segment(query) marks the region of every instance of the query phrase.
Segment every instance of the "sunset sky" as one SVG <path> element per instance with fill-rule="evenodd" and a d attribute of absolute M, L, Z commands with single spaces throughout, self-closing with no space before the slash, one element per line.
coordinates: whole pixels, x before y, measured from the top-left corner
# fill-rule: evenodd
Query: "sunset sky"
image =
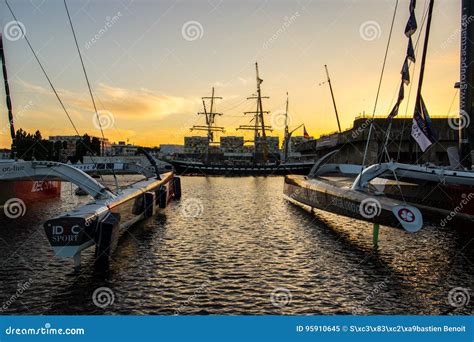
<path fill-rule="evenodd" d="M 145 1 L 115 0 L 93 1 L 69 0 L 68 4 L 92 87 L 99 108 L 111 124 L 106 125 L 105 135 L 112 141 L 129 139 L 130 143 L 153 146 L 163 143 L 182 143 L 192 124 L 203 124 L 203 118 L 195 114 L 202 109 L 201 96 L 209 96 L 213 86 L 224 99 L 217 104 L 217 111 L 225 113 L 218 120 L 218 125 L 226 127 L 226 135 L 240 135 L 234 129 L 239 125 L 248 123 L 249 118 L 242 115 L 244 111 L 255 110 L 255 103 L 244 100 L 255 92 L 255 62 L 259 63 L 263 92 L 271 98 L 265 101 L 265 109 L 272 111 L 267 120 L 276 126 L 273 135 L 283 135 L 281 115 L 285 107 L 286 91 L 290 96 L 290 114 L 292 127 L 304 123 L 309 133 L 314 136 L 335 131 L 337 127 L 328 86 L 319 84 L 325 80 L 324 63 L 329 66 L 342 126 L 349 129 L 354 118 L 362 112 L 371 113 L 396 0 L 274 0 Z M 101 135 L 93 120 L 94 113 L 69 24 L 63 2 L 55 0 L 10 0 L 11 6 L 63 100 L 81 134 Z M 44 135 L 74 135 L 72 127 L 57 101 L 23 38 L 17 39 L 10 23 L 13 19 L 3 0 L 0 4 L 0 14 L 16 127 L 31 131 L 39 129 Z M 459 77 L 459 50 L 460 0 L 437 0 L 435 6 L 423 94 L 431 115 L 447 115 L 455 93 L 453 86 Z M 408 16 L 408 0 L 400 0 L 377 113 L 386 116 L 393 105 L 400 82 L 400 72 L 407 45 L 404 29 Z M 3 82 L 0 103 L 0 147 L 10 146 Z M 418 0 L 416 12 L 420 28 L 423 11 L 428 1 Z M 405 113 L 406 100 L 399 113 Z"/>

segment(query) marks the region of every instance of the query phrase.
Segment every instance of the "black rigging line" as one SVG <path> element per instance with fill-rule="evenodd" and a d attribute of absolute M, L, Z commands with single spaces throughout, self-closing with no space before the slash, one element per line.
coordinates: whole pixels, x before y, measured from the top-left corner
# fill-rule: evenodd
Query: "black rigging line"
<path fill-rule="evenodd" d="M 21 25 L 18 25 L 21 31 L 22 35 L 25 40 L 35 59 L 40 67 L 52 90 L 66 115 L 74 130 L 76 134 L 80 139 L 78 141 L 82 144 L 93 154 L 94 152 L 91 148 L 84 143 L 78 130 L 72 119 L 63 102 L 52 82 L 45 69 L 43 65 L 39 59 L 37 55 Z M 18 21 L 10 5 L 7 0 L 5 0 L 5 3 L 15 21 L 19 22 Z M 97 167 L 97 171 L 102 181 L 103 181 L 102 175 L 100 169 Z"/>
<path fill-rule="evenodd" d="M 67 5 L 66 0 L 64 0 L 64 4 L 73 35 L 75 43 L 78 53 L 83 71 L 91 99 L 94 109 L 98 124 L 100 129 L 102 138 L 101 149 L 102 153 L 104 151 L 105 137 L 104 133 L 100 119 L 97 109 L 96 103 L 93 95 L 89 79 L 85 67 L 81 52 L 78 43 L 76 35 L 74 28 Z M 118 183 L 114 168 L 113 166 L 111 170 L 116 184 L 118 190 Z"/>
<path fill-rule="evenodd" d="M 372 121 L 371 121 L 366 145 L 363 158 L 361 171 L 360 172 L 361 174 L 365 166 L 366 158 L 368 151 L 369 145 L 371 138 L 372 132 L 374 128 L 374 119 L 380 93 L 383 78 L 387 59 L 393 31 L 395 19 L 396 17 L 399 0 L 396 0 L 395 6 L 391 23 L 389 35 L 386 48 L 379 81 L 377 92 L 375 100 L 374 107 L 372 115 Z"/>
<path fill-rule="evenodd" d="M 76 46 L 80 60 L 83 71 L 86 81 L 91 99 L 97 119 L 100 129 L 102 137 L 105 141 L 105 138 L 103 130 L 98 113 L 94 97 L 91 88 L 88 76 L 85 67 L 81 52 L 78 43 L 76 35 L 70 15 L 67 5 L 66 0 L 64 0 L 64 4 L 73 35 Z"/>
<path fill-rule="evenodd" d="M 64 104 L 54 86 L 51 80 L 45 70 L 35 51 L 32 46 L 23 29 L 20 24 L 18 26 L 22 33 L 22 35 L 27 43 L 29 47 L 40 67 L 49 84 L 60 104 L 71 124 L 77 135 L 80 136 L 79 132 L 73 121 Z M 18 21 L 14 13 L 7 0 L 5 0 L 5 2 L 14 20 L 18 22 Z"/>

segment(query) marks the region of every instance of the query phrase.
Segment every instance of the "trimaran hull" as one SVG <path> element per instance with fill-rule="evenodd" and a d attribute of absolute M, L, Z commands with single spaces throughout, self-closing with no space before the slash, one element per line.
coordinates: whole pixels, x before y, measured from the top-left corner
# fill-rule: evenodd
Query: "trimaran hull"
<path fill-rule="evenodd" d="M 10 200 L 22 200 L 24 203 L 59 197 L 61 192 L 61 182 L 57 181 L 0 181 L 0 206 L 2 206 Z"/>
<path fill-rule="evenodd" d="M 44 226 L 47 237 L 56 255 L 63 257 L 75 257 L 85 249 L 94 245 L 99 246 L 96 250 L 97 257 L 110 256 L 114 249 L 121 234 L 132 225 L 145 218 L 153 216 L 158 209 L 165 208 L 170 199 L 179 195 L 180 191 L 173 173 L 162 174 L 162 179 L 149 179 L 136 183 L 125 189 L 115 198 L 103 200 L 96 200 L 78 209 L 47 221 Z M 105 245 L 105 249 L 100 248 Z"/>

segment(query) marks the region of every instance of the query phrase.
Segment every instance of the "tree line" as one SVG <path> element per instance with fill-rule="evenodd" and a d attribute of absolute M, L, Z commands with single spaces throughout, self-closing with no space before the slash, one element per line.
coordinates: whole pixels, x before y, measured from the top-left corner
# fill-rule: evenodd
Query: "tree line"
<path fill-rule="evenodd" d="M 59 141 L 53 142 L 43 138 L 40 131 L 38 130 L 33 134 L 27 132 L 19 128 L 16 133 L 15 139 L 12 145 L 12 157 L 25 160 L 43 160 L 64 162 L 69 161 L 74 163 L 78 161 L 83 161 L 83 157 L 87 155 L 101 155 L 101 143 L 99 139 L 95 137 L 91 137 L 85 133 L 76 143 L 75 150 L 71 153 L 68 148 L 68 143 L 65 141 Z"/>

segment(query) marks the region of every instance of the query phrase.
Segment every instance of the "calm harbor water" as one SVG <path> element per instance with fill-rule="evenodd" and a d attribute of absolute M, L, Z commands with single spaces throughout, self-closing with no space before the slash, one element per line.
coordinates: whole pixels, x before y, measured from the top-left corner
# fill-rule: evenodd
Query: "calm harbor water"
<path fill-rule="evenodd" d="M 75 207 L 88 199 L 76 197 L 70 184 L 63 184 L 62 199 L 28 205 L 27 215 L 15 220 L 0 217 L 0 306 L 4 314 L 262 314 L 443 314 L 472 314 L 472 305 L 456 309 L 452 304 L 461 299 L 448 293 L 455 288 L 474 289 L 474 241 L 461 237 L 449 228 L 427 229 L 416 234 L 381 227 L 379 250 L 373 250 L 371 228 L 368 224 L 322 212 L 312 214 L 284 200 L 282 195 L 283 177 L 206 178 L 202 177 L 183 177 L 183 198 L 155 217 L 140 224 L 124 235 L 107 273 L 99 272 L 93 267 L 93 249 L 84 254 L 81 273 L 72 272 L 73 261 L 54 257 L 40 224 L 48 218 Z"/>

